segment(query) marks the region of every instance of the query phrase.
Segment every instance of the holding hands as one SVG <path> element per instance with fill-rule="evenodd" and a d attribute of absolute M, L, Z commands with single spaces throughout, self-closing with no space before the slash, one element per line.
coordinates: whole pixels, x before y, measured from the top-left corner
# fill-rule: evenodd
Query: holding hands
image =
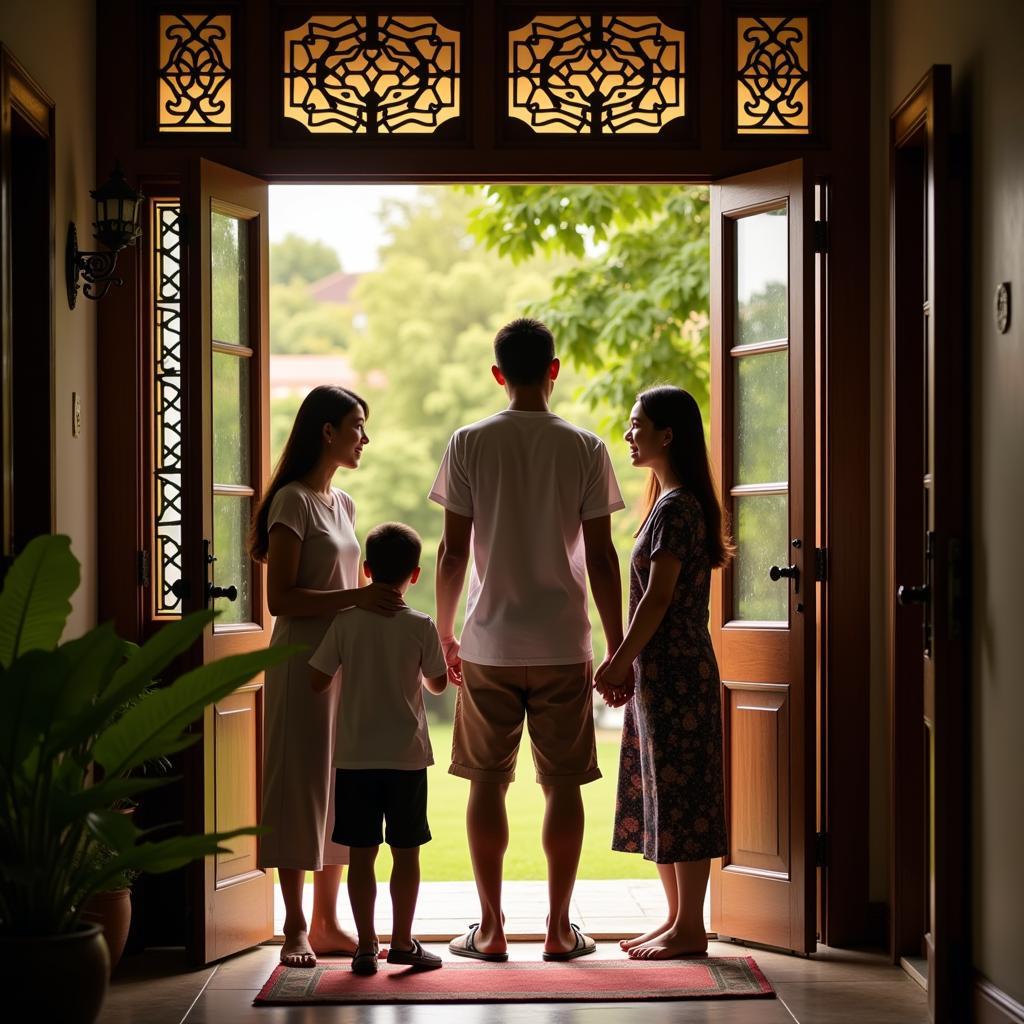
<path fill-rule="evenodd" d="M 594 686 L 608 705 L 614 708 L 621 707 L 633 696 L 635 685 L 633 666 L 632 662 L 619 657 L 618 653 L 614 656 L 605 658 L 595 673 Z"/>
<path fill-rule="evenodd" d="M 448 669 L 449 681 L 456 686 L 461 686 L 463 681 L 462 666 L 459 641 L 452 634 L 441 638 L 442 649 Z"/>

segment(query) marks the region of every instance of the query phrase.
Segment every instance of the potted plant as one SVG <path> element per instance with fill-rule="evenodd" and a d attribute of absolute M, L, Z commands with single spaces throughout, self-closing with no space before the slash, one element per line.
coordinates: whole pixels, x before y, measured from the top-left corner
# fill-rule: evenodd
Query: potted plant
<path fill-rule="evenodd" d="M 150 682 L 199 639 L 215 613 L 198 612 L 167 625 L 139 648 L 122 641 L 108 623 L 70 641 L 60 642 L 80 576 L 67 536 L 45 536 L 34 539 L 10 568 L 0 598 L 0 979 L 5 991 L 30 994 L 33 1017 L 72 1024 L 94 1021 L 102 1004 L 109 969 L 108 953 L 99 926 L 81 921 L 84 903 L 128 872 L 167 872 L 222 850 L 222 841 L 257 829 L 187 836 L 140 830 L 122 810 L 125 802 L 170 780 L 167 776 L 133 774 L 141 764 L 181 751 L 199 737 L 186 731 L 207 705 L 224 697 L 262 670 L 295 653 L 295 649 L 272 649 L 233 656 L 195 668 L 165 686 L 152 689 Z M 131 701 L 135 704 L 118 717 L 116 711 Z"/>

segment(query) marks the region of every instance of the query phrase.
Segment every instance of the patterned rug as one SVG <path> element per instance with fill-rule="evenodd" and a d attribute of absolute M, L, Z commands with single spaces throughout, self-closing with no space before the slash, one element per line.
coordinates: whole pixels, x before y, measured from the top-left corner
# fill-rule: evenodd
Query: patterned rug
<path fill-rule="evenodd" d="M 422 971 L 380 963 L 378 974 L 363 978 L 352 973 L 349 961 L 322 960 L 315 969 L 299 969 L 278 965 L 255 1000 L 254 1005 L 533 1002 L 603 1002 L 755 997 L 773 997 L 775 992 L 751 957 L 715 957 L 689 960 L 636 962 L 627 960 L 578 960 L 565 963 L 523 962 L 498 963 L 446 962 L 442 970 Z"/>

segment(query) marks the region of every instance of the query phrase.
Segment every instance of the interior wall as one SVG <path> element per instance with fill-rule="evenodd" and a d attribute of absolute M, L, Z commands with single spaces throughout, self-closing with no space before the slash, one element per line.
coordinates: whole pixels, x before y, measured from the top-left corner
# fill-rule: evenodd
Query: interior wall
<path fill-rule="evenodd" d="M 953 128 L 962 139 L 969 185 L 969 245 L 965 257 L 969 278 L 971 370 L 972 550 L 972 798 L 973 802 L 972 899 L 974 965 L 984 976 L 1015 999 L 1024 1003 L 1024 934 L 1020 914 L 1024 898 L 1019 852 L 1024 841 L 1024 749 L 1019 734 L 1024 715 L 1024 611 L 1020 575 L 1024 562 L 1024 535 L 1019 526 L 1024 500 L 1024 237 L 1024 78 L 1021 72 L 1020 43 L 1024 36 L 1024 4 L 1017 0 L 895 0 L 874 5 L 884 38 L 884 51 L 875 50 L 875 82 L 886 101 L 882 120 L 875 111 L 872 185 L 874 354 L 880 367 L 884 344 L 887 183 L 887 117 L 932 64 L 949 63 L 953 69 Z M 995 325 L 995 290 L 1008 280 L 1017 305 L 1008 334 L 1000 334 Z M 876 612 L 890 598 L 875 588 Z"/>
<path fill-rule="evenodd" d="M 4 0 L 0 5 L 0 39 L 56 104 L 55 191 L 55 424 L 56 530 L 71 537 L 73 550 L 82 565 L 82 583 L 75 597 L 67 635 L 78 635 L 96 622 L 96 378 L 96 310 L 93 302 L 80 298 L 76 310 L 69 310 L 63 280 L 64 238 L 69 220 L 75 220 L 82 248 L 89 248 L 94 211 L 88 191 L 96 187 L 95 145 L 95 4 L 81 0 L 48 0 L 44 8 L 35 0 Z M 82 430 L 78 437 L 72 437 L 72 392 L 81 397 Z"/>

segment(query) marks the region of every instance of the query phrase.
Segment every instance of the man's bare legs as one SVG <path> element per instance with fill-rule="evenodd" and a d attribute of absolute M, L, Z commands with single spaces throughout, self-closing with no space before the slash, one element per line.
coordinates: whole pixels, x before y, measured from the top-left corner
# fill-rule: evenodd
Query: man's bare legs
<path fill-rule="evenodd" d="M 685 955 L 698 955 L 706 952 L 708 943 L 703 916 L 703 908 L 710 870 L 710 859 L 697 861 L 679 862 L 673 865 L 679 896 L 677 913 L 670 927 L 645 943 L 633 947 L 628 953 L 632 959 L 665 959 Z"/>
<path fill-rule="evenodd" d="M 480 925 L 474 940 L 477 950 L 487 953 L 502 953 L 507 951 L 501 902 L 503 860 L 509 842 L 509 832 L 505 801 L 508 783 L 471 781 L 466 819 L 468 840 L 481 909 Z"/>
<path fill-rule="evenodd" d="M 356 939 L 342 928 L 337 918 L 337 900 L 344 867 L 340 865 L 325 865 L 320 871 L 313 873 L 313 909 L 311 926 L 309 930 L 309 943 L 315 953 L 323 955 L 336 952 L 352 953 L 355 949 Z"/>
<path fill-rule="evenodd" d="M 678 916 L 679 902 L 679 892 L 676 875 L 675 864 L 656 864 L 666 897 L 667 908 L 665 921 L 641 935 L 634 938 L 621 940 L 619 944 L 622 949 L 627 951 L 650 941 L 670 929 Z"/>
<path fill-rule="evenodd" d="M 374 913 L 377 890 L 374 866 L 380 846 L 360 848 L 354 847 L 350 848 L 350 864 L 347 885 L 349 897 L 358 934 L 357 951 L 361 953 L 376 953 L 378 946 L 374 917 Z"/>
<path fill-rule="evenodd" d="M 549 912 L 545 947 L 545 952 L 566 952 L 576 947 L 576 937 L 569 924 L 569 908 L 579 863 L 584 833 L 584 809 L 579 785 L 566 784 L 554 786 L 542 786 L 546 802 L 542 833 L 542 841 L 548 864 Z"/>

